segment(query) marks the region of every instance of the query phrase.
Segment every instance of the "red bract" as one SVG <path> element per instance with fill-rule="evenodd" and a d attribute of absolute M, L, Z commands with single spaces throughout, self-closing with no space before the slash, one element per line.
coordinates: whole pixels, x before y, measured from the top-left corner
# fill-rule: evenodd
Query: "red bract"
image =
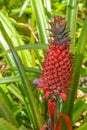
<path fill-rule="evenodd" d="M 47 125 L 43 125 L 41 129 L 39 130 L 45 130 L 47 127 Z"/>
<path fill-rule="evenodd" d="M 56 124 L 55 130 L 62 130 L 62 117 L 59 117 L 59 118 Z"/>
<path fill-rule="evenodd" d="M 56 111 L 56 105 L 57 103 L 56 102 L 48 101 L 48 111 L 52 119 L 54 118 Z"/>
<path fill-rule="evenodd" d="M 60 116 L 57 122 L 56 122 L 54 130 L 62 130 L 62 126 L 63 118 L 65 119 L 66 125 L 67 126 L 67 130 L 72 130 L 72 127 L 69 116 L 64 113 L 60 112 L 54 114 L 59 114 Z M 46 124 L 45 126 L 44 124 L 40 130 L 45 130 L 47 128 Z"/>
<path fill-rule="evenodd" d="M 72 130 L 72 127 L 69 116 L 64 113 L 60 112 L 56 113 L 60 115 L 58 122 L 56 124 L 55 130 L 62 130 L 57 128 L 61 127 L 62 123 L 62 116 L 64 118 L 67 126 L 67 130 Z"/>

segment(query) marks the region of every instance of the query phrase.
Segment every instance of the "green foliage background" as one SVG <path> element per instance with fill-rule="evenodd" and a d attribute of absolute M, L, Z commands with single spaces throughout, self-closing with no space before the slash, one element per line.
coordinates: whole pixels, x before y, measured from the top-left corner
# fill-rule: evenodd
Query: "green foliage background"
<path fill-rule="evenodd" d="M 85 0 L 27 0 L 0 0 L 0 100 L 0 130 L 6 129 L 7 130 L 13 130 L 11 129 L 18 130 L 39 130 L 46 120 L 47 123 L 48 115 L 47 111 L 46 101 L 42 99 L 43 91 L 35 91 L 35 87 L 32 83 L 35 78 L 38 78 L 41 72 L 42 64 L 47 47 L 48 49 L 49 32 L 45 29 L 49 28 L 48 21 L 51 21 L 52 16 L 55 15 L 60 16 L 67 19 L 67 25 L 71 32 L 70 33 L 72 40 L 70 51 L 74 54 L 74 69 L 71 87 L 71 91 L 67 102 L 62 104 L 62 111 L 69 115 L 71 119 L 72 123 L 73 129 L 78 130 L 85 130 L 87 127 L 87 113 L 82 120 L 79 127 L 76 127 L 76 122 L 80 120 L 83 112 L 87 111 L 87 95 L 86 97 L 87 90 L 86 86 L 78 86 L 79 78 L 82 77 L 87 76 L 87 44 L 86 46 L 87 40 L 87 1 Z M 79 90 L 86 94 L 82 97 L 76 98 L 78 90 Z M 66 129 L 64 124 L 63 126 L 63 130 Z"/>

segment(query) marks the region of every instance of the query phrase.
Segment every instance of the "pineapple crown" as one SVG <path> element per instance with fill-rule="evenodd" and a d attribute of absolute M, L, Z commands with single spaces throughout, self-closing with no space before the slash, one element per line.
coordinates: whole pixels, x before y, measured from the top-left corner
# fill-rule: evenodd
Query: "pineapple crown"
<path fill-rule="evenodd" d="M 70 44 L 71 40 L 71 38 L 69 36 L 69 32 L 71 32 L 67 29 L 66 25 L 66 21 L 62 18 L 57 16 L 55 16 L 54 15 L 53 20 L 54 21 L 50 22 L 49 23 L 51 27 L 52 28 L 47 30 L 51 31 L 50 37 L 51 37 L 54 39 L 49 41 L 52 43 L 56 43 L 54 44 L 60 45 L 65 44 L 67 41 L 68 46 Z"/>

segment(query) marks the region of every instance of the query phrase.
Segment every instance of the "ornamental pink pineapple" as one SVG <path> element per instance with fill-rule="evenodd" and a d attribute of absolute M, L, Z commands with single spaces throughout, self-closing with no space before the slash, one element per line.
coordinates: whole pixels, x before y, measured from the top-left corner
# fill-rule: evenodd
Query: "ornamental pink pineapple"
<path fill-rule="evenodd" d="M 44 90 L 45 95 L 46 99 L 52 101 L 50 102 L 56 101 L 58 97 L 60 97 L 65 101 L 67 100 L 67 96 L 70 89 L 69 86 L 72 75 L 73 64 L 72 63 L 72 55 L 69 50 L 71 39 L 69 37 L 69 32 L 66 27 L 66 21 L 61 18 L 62 17 L 55 17 L 57 16 L 53 17 L 53 21 L 49 23 L 51 27 L 51 29 L 47 29 L 51 32 L 50 37 L 51 37 L 49 43 L 50 41 L 49 47 L 47 51 L 45 61 L 44 59 L 42 73 L 40 77 L 40 79 L 34 81 L 34 83 L 38 85 L 38 87 L 39 87 Z"/>
<path fill-rule="evenodd" d="M 60 17 L 53 17 L 53 21 L 49 23 L 51 27 L 51 29 L 47 29 L 51 32 L 50 37 L 51 37 L 49 43 L 50 41 L 49 47 L 46 54 L 46 57 L 43 63 L 43 67 L 42 72 L 40 78 L 41 79 L 36 79 L 35 78 L 34 83 L 37 84 L 40 89 L 43 89 L 45 98 L 46 98 L 48 106 L 48 111 L 49 115 L 48 126 L 45 125 L 44 124 L 40 130 L 45 130 L 46 126 L 48 129 L 49 130 L 61 130 L 62 128 L 61 129 L 62 120 L 61 116 L 65 119 L 67 126 L 68 130 L 72 130 L 72 126 L 69 117 L 65 113 L 59 112 L 58 113 L 56 112 L 57 100 L 60 96 L 65 102 L 67 99 L 68 93 L 70 89 L 69 87 L 71 78 L 72 76 L 73 67 L 72 58 L 73 60 L 72 55 L 69 50 L 71 40 L 69 37 L 69 32 L 66 27 L 66 22 Z M 55 122 L 56 113 L 57 114 L 59 114 L 59 118 L 57 122 Z"/>

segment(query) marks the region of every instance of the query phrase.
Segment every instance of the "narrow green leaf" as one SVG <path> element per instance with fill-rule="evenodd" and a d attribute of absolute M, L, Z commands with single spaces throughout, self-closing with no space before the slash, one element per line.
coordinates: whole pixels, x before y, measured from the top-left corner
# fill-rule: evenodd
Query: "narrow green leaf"
<path fill-rule="evenodd" d="M 40 39 L 40 42 L 46 44 L 48 43 L 48 39 L 46 30 L 47 28 L 46 16 L 45 16 L 43 7 L 42 2 L 41 0 L 38 0 L 38 2 L 35 0 L 31 0 L 32 2 L 33 9 L 36 20 L 38 28 L 39 35 Z"/>
<path fill-rule="evenodd" d="M 48 47 L 48 45 L 44 45 L 39 43 L 37 44 L 29 44 L 16 47 L 16 50 L 20 50 L 33 49 L 37 50 L 40 49 L 47 49 Z"/>
<path fill-rule="evenodd" d="M 8 86 L 7 85 L 8 90 L 14 95 L 16 96 L 14 97 L 17 97 L 24 105 L 24 101 L 22 95 L 17 87 L 16 88 L 13 84 Z"/>
<path fill-rule="evenodd" d="M 18 130 L 32 130 L 32 128 L 26 128 L 26 127 L 22 125 Z"/>
<path fill-rule="evenodd" d="M 16 82 L 20 81 L 20 76 L 12 76 L 12 77 L 0 78 L 0 84 L 11 83 L 12 82 Z"/>
<path fill-rule="evenodd" d="M 21 17 L 24 12 L 24 11 L 28 5 L 30 0 L 25 0 L 23 6 L 22 5 L 19 15 L 19 19 Z"/>
<path fill-rule="evenodd" d="M 86 110 L 87 106 L 87 104 L 83 101 L 81 100 L 83 99 L 77 99 L 75 103 L 73 111 L 72 121 L 73 125 L 76 121 L 78 121 L 83 112 Z"/>
<path fill-rule="evenodd" d="M 1 118 L 0 119 L 0 130 L 18 130 L 16 127 L 9 123 L 5 120 Z"/>
<path fill-rule="evenodd" d="M 48 1 L 44 0 L 44 7 L 45 5 L 47 15 L 50 20 L 51 18 L 51 0 L 46 0 Z"/>
<path fill-rule="evenodd" d="M 76 49 L 76 53 L 80 53 L 84 55 L 85 53 L 84 54 L 87 43 L 87 16 L 86 16 L 85 20 L 81 33 L 78 44 L 77 45 Z"/>
<path fill-rule="evenodd" d="M 4 99 L 10 108 L 11 110 L 13 106 L 13 103 L 10 95 L 8 91 L 7 86 L 5 85 L 0 85 L 0 92 L 4 98 Z M 7 90 L 5 90 L 6 88 Z"/>
<path fill-rule="evenodd" d="M 8 93 L 7 85 L 5 84 L 0 84 L 0 92 L 4 98 L 10 108 L 14 107 L 13 106 L 12 98 L 11 97 L 9 91 Z M 2 74 L 0 74 L 0 80 L 2 78 Z"/>
<path fill-rule="evenodd" d="M 8 121 L 12 124 L 13 124 L 18 127 L 18 124 L 11 110 L 8 105 L 4 99 L 4 98 L 0 93 L 0 100 L 1 98 L 0 103 L 0 117 L 2 117 Z"/>
<path fill-rule="evenodd" d="M 87 88 L 79 87 L 77 88 L 79 89 L 85 93 L 87 93 Z"/>
<path fill-rule="evenodd" d="M 40 74 L 42 72 L 40 71 L 42 70 L 31 67 L 24 67 L 25 71 L 27 72 Z M 7 69 L 11 71 L 12 70 L 17 71 L 17 68 L 9 68 Z"/>
<path fill-rule="evenodd" d="M 15 48 L 16 51 L 29 50 L 33 49 L 36 50 L 43 49 L 47 49 L 48 47 L 49 46 L 45 44 L 41 44 L 40 43 L 36 44 L 29 44 L 16 47 Z M 1 57 L 8 54 L 10 51 L 8 48 L 7 50 L 6 50 L 0 54 L 0 58 Z"/>
<path fill-rule="evenodd" d="M 42 72 L 38 69 L 34 68 L 25 67 L 25 71 L 28 72 L 36 73 L 40 74 Z"/>
<path fill-rule="evenodd" d="M 3 26 L 9 38 L 12 42 L 13 47 L 14 46 L 17 46 L 24 45 L 24 44 L 23 40 L 19 37 L 18 38 L 18 33 L 15 28 L 12 24 L 10 20 L 9 21 L 9 17 L 6 17 L 0 10 L 0 20 L 2 24 L 2 25 L 0 29 L 2 31 Z M 25 51 L 25 53 L 23 52 L 19 52 L 19 54 L 22 60 L 22 63 L 23 61 L 26 66 L 30 66 L 31 65 L 29 61 L 31 61 L 31 59 L 29 51 Z M 4 47 L 4 44 L 2 40 L 1 42 Z"/>
<path fill-rule="evenodd" d="M 18 8 L 13 8 L 15 9 L 11 9 L 10 14 L 11 16 L 16 14 L 20 13 L 20 10 L 22 9 Z M 26 7 L 24 11 L 23 9 L 23 13 L 27 14 L 31 14 L 32 13 L 32 9 L 28 7 L 27 8 Z"/>
<path fill-rule="evenodd" d="M 7 42 L 4 38 L 2 32 L 0 30 L 0 43 L 2 47 L 3 51 L 4 52 L 0 54 L 1 58 L 3 55 L 6 55 L 6 58 L 8 62 L 11 67 L 15 67 L 15 64 L 11 54 L 9 54 L 9 49 L 8 51 L 9 48 Z M 11 61 L 11 62 L 10 63 L 10 61 Z"/>
<path fill-rule="evenodd" d="M 76 28 L 77 22 L 78 5 L 78 1 L 80 0 L 68 0 L 67 5 L 67 16 L 68 26 L 71 32 L 72 44 L 73 47 L 75 44 Z"/>
<path fill-rule="evenodd" d="M 17 76 L 13 76 L 2 78 L 0 78 L 0 84 L 3 84 L 16 82 L 20 81 L 20 76 L 18 74 Z M 26 67 L 24 68 L 26 72 L 35 73 L 40 74 L 42 72 L 38 69 Z M 17 71 L 17 68 L 9 68 L 9 70 L 16 71 Z"/>

